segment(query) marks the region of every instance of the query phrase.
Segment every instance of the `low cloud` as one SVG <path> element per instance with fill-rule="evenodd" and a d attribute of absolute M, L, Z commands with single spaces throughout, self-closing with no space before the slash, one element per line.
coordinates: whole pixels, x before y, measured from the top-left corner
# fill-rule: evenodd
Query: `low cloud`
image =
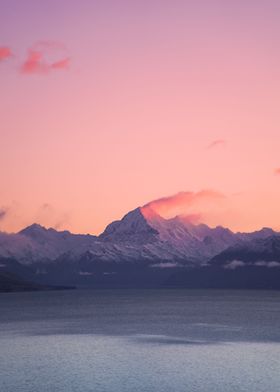
<path fill-rule="evenodd" d="M 224 268 L 227 269 L 233 270 L 237 268 L 248 266 L 253 267 L 257 267 L 276 268 L 280 268 L 280 262 L 276 261 L 264 261 L 248 262 L 244 263 L 246 262 L 239 260 L 234 260 L 227 264 L 226 264 Z"/>
<path fill-rule="evenodd" d="M 226 145 L 226 141 L 223 139 L 217 139 L 213 141 L 208 145 L 208 147 L 206 148 L 211 149 L 218 147 L 224 147 Z"/>
<path fill-rule="evenodd" d="M 279 268 L 280 266 L 280 262 L 276 261 L 267 261 L 269 262 L 263 261 L 259 261 L 255 263 L 256 266 L 260 266 L 260 267 L 264 266 L 270 268 Z"/>
<path fill-rule="evenodd" d="M 10 48 L 6 46 L 2 46 L 2 48 L 0 45 L 0 61 L 6 60 L 7 59 L 13 56 L 13 54 Z"/>
<path fill-rule="evenodd" d="M 81 276 L 90 276 L 94 274 L 91 272 L 84 271 L 80 271 L 79 274 Z"/>
<path fill-rule="evenodd" d="M 158 268 L 162 269 L 171 268 L 177 268 L 184 267 L 180 264 L 175 262 L 174 263 L 170 262 L 163 262 L 161 263 L 152 264 L 148 267 L 153 268 Z"/>
<path fill-rule="evenodd" d="M 242 267 L 246 266 L 245 265 L 245 263 L 243 261 L 239 260 L 234 260 L 232 261 L 223 268 L 227 269 L 234 270 L 234 269 Z"/>

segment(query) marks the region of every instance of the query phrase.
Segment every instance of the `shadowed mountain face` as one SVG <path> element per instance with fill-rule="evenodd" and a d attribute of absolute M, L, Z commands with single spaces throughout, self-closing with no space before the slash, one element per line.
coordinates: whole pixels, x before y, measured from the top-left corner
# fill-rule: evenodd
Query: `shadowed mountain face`
<path fill-rule="evenodd" d="M 47 229 L 37 224 L 32 225 L 15 234 L 0 233 L 0 256 L 6 260 L 2 267 L 2 271 L 19 274 L 22 278 L 40 281 L 47 284 L 83 284 L 87 282 L 100 282 L 102 288 L 105 281 L 118 285 L 120 280 L 128 282 L 134 287 L 140 280 L 149 286 L 165 281 L 177 270 L 180 278 L 183 269 L 195 268 L 196 270 L 203 266 L 208 265 L 214 268 L 231 269 L 236 269 L 246 264 L 271 262 L 267 267 L 277 267 L 280 260 L 280 237 L 270 229 L 265 229 L 252 233 L 233 233 L 228 229 L 221 227 L 211 228 L 203 224 L 195 225 L 180 216 L 170 219 L 165 219 L 153 212 L 138 208 L 126 214 L 121 220 L 110 223 L 100 236 L 84 235 L 78 235 L 65 231 L 57 231 L 51 228 Z"/>
<path fill-rule="evenodd" d="M 271 268 L 276 267 L 280 267 L 280 235 L 273 235 L 265 238 L 259 238 L 253 239 L 249 241 L 238 243 L 228 248 L 219 254 L 213 257 L 209 264 L 217 266 L 222 266 L 233 269 L 240 267 L 253 265 L 258 266 L 266 266 Z"/>

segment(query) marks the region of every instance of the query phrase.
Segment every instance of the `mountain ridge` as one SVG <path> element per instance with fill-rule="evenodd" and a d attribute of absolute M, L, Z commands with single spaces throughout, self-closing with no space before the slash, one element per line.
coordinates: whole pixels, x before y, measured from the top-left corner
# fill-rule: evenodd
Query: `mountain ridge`
<path fill-rule="evenodd" d="M 280 273 L 280 238 L 280 234 L 269 228 L 265 228 L 251 233 L 235 233 L 221 226 L 212 228 L 204 224 L 193 224 L 183 216 L 166 219 L 145 207 L 139 207 L 129 212 L 121 219 L 110 223 L 99 236 L 87 234 L 72 234 L 69 230 L 58 231 L 53 228 L 46 228 L 36 223 L 29 226 L 14 234 L 0 233 L 0 272 L 17 275 L 24 280 L 33 281 L 42 285 L 106 287 L 160 287 L 165 284 L 186 287 L 227 287 L 245 287 L 247 282 L 250 287 L 268 287 L 271 281 L 273 287 L 277 287 L 276 275 Z M 267 282 L 262 282 L 262 276 L 266 276 Z M 253 269 L 253 282 L 249 283 Z M 226 279 L 222 284 L 219 279 Z"/>
<path fill-rule="evenodd" d="M 67 230 L 59 231 L 52 228 L 47 228 L 37 223 L 28 226 L 14 234 L 0 233 L 0 256 L 13 257 L 25 264 L 31 264 L 39 261 L 43 262 L 56 259 L 67 254 L 72 259 L 89 252 L 97 259 L 105 261 L 137 260 L 160 260 L 167 261 L 180 260 L 185 263 L 193 264 L 203 264 L 236 243 L 259 238 L 266 238 L 272 235 L 278 235 L 271 228 L 266 228 L 250 233 L 235 233 L 228 229 L 221 226 L 212 228 L 204 224 L 195 225 L 180 215 L 170 219 L 165 219 L 148 207 L 139 207 L 125 214 L 122 219 L 111 222 L 99 236 L 87 234 L 74 234 Z"/>

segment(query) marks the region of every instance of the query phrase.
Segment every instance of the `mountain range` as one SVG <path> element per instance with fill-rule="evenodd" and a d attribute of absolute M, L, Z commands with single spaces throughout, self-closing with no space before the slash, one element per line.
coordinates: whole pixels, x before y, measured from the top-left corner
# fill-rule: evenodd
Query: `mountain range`
<path fill-rule="evenodd" d="M 121 220 L 113 222 L 107 226 L 103 233 L 98 236 L 78 234 L 73 234 L 68 231 L 58 231 L 52 228 L 47 229 L 36 223 L 14 234 L 0 233 L 0 271 L 15 274 L 20 278 L 31 280 L 40 284 L 49 284 L 100 287 L 146 286 L 150 287 L 166 285 L 184 285 L 183 275 L 188 286 L 205 287 L 202 283 L 194 284 L 205 275 L 210 277 L 214 270 L 233 276 L 237 270 L 239 275 L 249 267 L 251 271 L 271 271 L 274 275 L 280 272 L 280 234 L 269 228 L 250 233 L 235 233 L 228 229 L 220 226 L 212 228 L 204 224 L 193 225 L 185 216 L 177 216 L 171 219 L 165 219 L 148 207 L 139 207 L 125 215 Z M 211 286 L 211 282 L 206 283 Z"/>

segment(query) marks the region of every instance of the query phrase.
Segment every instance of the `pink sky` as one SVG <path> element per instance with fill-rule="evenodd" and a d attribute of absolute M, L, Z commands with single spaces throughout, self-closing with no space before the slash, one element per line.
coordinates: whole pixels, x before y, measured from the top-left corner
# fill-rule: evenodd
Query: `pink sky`
<path fill-rule="evenodd" d="M 222 224 L 236 230 L 253 230 L 267 225 L 280 230 L 280 111 L 280 4 L 278 0 L 246 0 L 228 1 L 220 0 L 166 1 L 152 0 L 134 1 L 50 0 L 46 2 L 1 0 L 0 19 L 0 129 L 1 143 L 0 166 L 1 191 L 0 196 L 0 230 L 15 231 L 34 222 L 78 232 L 99 233 L 111 220 L 118 219 L 128 211 L 153 200 L 183 192 L 197 193 L 207 190 L 223 194 L 222 200 L 209 200 L 202 205 L 194 203 L 181 213 L 202 217 L 210 225 Z"/>

